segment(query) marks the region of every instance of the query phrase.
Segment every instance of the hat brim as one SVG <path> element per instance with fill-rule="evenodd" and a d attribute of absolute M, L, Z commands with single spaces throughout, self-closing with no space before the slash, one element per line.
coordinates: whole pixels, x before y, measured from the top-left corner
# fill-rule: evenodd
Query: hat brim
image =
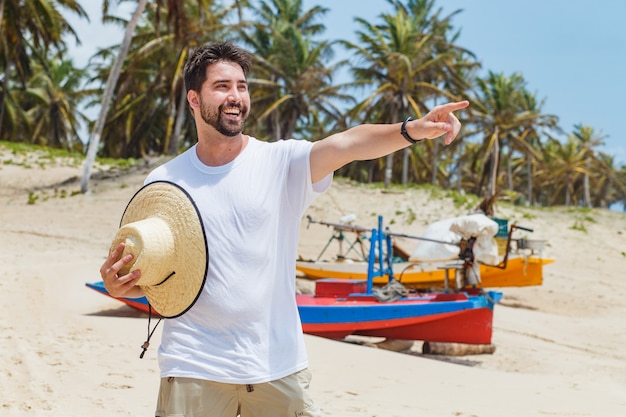
<path fill-rule="evenodd" d="M 173 234 L 175 255 L 171 267 L 172 275 L 168 277 L 158 277 L 144 281 L 157 282 L 159 284 L 147 286 L 141 285 L 142 277 L 138 283 L 152 307 L 162 318 L 175 318 L 185 313 L 195 304 L 201 293 L 205 282 L 208 269 L 208 247 L 204 228 L 199 211 L 189 194 L 177 184 L 167 181 L 156 181 L 143 186 L 132 198 L 125 209 L 119 227 L 151 217 L 159 217 L 168 223 Z"/>

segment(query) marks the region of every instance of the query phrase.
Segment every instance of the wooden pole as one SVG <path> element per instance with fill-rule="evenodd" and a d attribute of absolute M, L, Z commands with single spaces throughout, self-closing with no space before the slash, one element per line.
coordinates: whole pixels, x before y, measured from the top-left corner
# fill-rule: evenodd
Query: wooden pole
<path fill-rule="evenodd" d="M 485 354 L 493 354 L 496 348 L 494 344 L 474 344 L 454 343 L 432 342 L 424 342 L 421 353 L 434 355 L 457 356 Z"/>

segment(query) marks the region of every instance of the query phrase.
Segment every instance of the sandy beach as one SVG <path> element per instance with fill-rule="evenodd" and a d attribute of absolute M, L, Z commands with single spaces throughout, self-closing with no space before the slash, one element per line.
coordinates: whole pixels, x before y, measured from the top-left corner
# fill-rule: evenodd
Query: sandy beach
<path fill-rule="evenodd" d="M 542 286 L 502 289 L 505 296 L 494 312 L 493 354 L 447 357 L 422 355 L 419 342 L 408 352 L 396 352 L 306 335 L 314 398 L 327 416 L 403 417 L 410 416 L 451 417 L 561 417 L 572 416 L 623 417 L 626 409 L 626 214 L 602 210 L 518 208 L 497 204 L 497 215 L 533 229 L 532 239 L 547 239 L 545 254 L 556 261 L 544 267 L 544 281 Z M 126 205 L 153 165 L 122 174 L 96 169 L 89 194 L 78 194 L 81 165 L 61 160 L 41 160 L 37 154 L 12 154 L 0 147 L 0 222 L 2 279 L 0 283 L 0 371 L 0 416 L 152 416 L 158 387 L 156 352 L 160 332 L 144 358 L 138 359 L 147 330 L 147 316 L 85 287 L 85 282 L 100 281 L 99 271 Z M 375 227 L 378 214 L 397 232 L 418 235 L 431 223 L 445 217 L 466 214 L 467 207 L 457 207 L 446 195 L 422 190 L 383 190 L 350 184 L 338 178 L 329 192 L 316 200 L 307 213 L 318 221 L 337 222 L 344 215 L 355 214 L 359 226 Z M 303 218 L 299 251 L 303 257 L 316 258 L 333 231 L 322 225 L 309 225 Z M 398 243 L 410 250 L 414 243 L 406 239 Z M 331 258 L 338 248 L 331 246 L 326 253 Z"/>

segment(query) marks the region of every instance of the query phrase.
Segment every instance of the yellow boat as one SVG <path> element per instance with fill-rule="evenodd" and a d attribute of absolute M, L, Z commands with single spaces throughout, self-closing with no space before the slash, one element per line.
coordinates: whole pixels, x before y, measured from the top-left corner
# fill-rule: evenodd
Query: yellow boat
<path fill-rule="evenodd" d="M 480 263 L 480 282 L 479 286 L 484 288 L 534 286 L 542 285 L 543 279 L 543 265 L 554 262 L 554 259 L 532 256 L 514 256 L 508 258 L 505 269 Z M 449 265 L 418 262 L 398 262 L 392 264 L 394 278 L 404 284 L 419 289 L 441 288 L 445 287 L 445 274 L 449 274 L 448 278 L 452 283 L 456 278 L 456 269 Z M 333 261 L 309 261 L 297 260 L 295 269 L 311 279 L 334 278 L 362 280 L 367 280 L 368 266 L 367 262 Z M 383 285 L 387 283 L 389 279 L 388 275 L 384 275 L 374 278 L 374 284 Z"/>
<path fill-rule="evenodd" d="M 552 263 L 554 259 L 543 257 L 542 252 L 546 242 L 542 240 L 512 239 L 512 234 L 517 228 L 532 233 L 532 229 L 516 225 L 508 226 L 508 221 L 499 219 L 501 238 L 496 235 L 495 240 L 500 254 L 500 264 L 494 265 L 474 261 L 473 244 L 467 238 L 459 240 L 459 257 L 437 261 L 411 260 L 411 255 L 394 243 L 393 237 L 403 237 L 435 242 L 435 244 L 449 243 L 441 240 L 382 231 L 382 217 L 379 217 L 379 228 L 371 232 L 383 237 L 380 241 L 372 236 L 375 250 L 367 256 L 360 237 L 367 229 L 357 226 L 315 221 L 309 216 L 309 222 L 333 227 L 334 233 L 317 260 L 309 260 L 297 259 L 295 269 L 306 277 L 314 280 L 326 278 L 368 280 L 368 259 L 387 258 L 382 242 L 387 242 L 393 257 L 401 261 L 393 262 L 388 258 L 384 263 L 386 267 L 379 267 L 373 279 L 374 285 L 386 285 L 389 281 L 388 272 L 390 268 L 396 281 L 416 289 L 457 288 L 472 286 L 485 288 L 538 286 L 543 284 L 543 266 Z M 332 240 L 338 240 L 340 245 L 340 254 L 336 260 L 319 260 Z M 352 243 L 347 251 L 343 253 L 341 243 L 346 240 L 344 231 L 354 232 L 358 238 Z M 345 256 L 351 250 L 355 250 L 358 243 L 363 260 L 350 259 Z M 515 240 L 515 252 L 510 246 Z M 477 222 L 481 218 L 469 220 Z M 465 272 L 457 275 L 457 271 Z"/>

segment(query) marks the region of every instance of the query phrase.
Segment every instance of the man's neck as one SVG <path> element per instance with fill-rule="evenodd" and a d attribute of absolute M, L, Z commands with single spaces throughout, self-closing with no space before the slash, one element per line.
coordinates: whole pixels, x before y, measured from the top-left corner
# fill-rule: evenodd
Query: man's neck
<path fill-rule="evenodd" d="M 247 145 L 249 140 L 248 136 L 240 133 L 239 135 L 232 137 L 225 136 L 220 134 L 208 136 L 199 139 L 196 151 L 198 157 L 202 163 L 208 166 L 221 166 L 232 162 L 243 150 Z"/>

